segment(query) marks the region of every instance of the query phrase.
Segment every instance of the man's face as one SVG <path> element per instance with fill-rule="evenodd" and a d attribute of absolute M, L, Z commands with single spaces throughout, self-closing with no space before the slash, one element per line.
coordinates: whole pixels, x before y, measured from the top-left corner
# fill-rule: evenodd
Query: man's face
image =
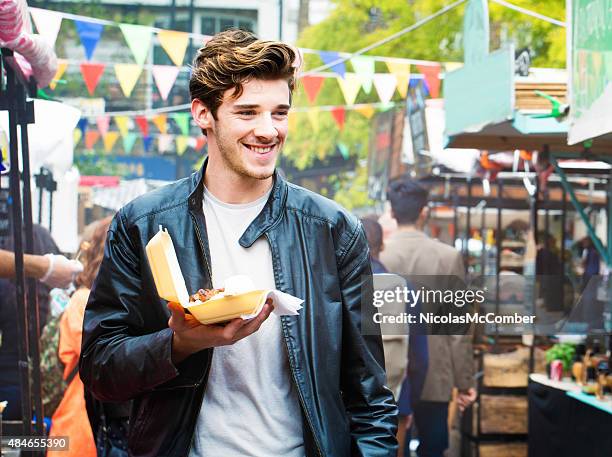
<path fill-rule="evenodd" d="M 288 130 L 288 113 L 290 106 L 290 93 L 286 80 L 252 80 L 243 84 L 243 91 L 240 97 L 232 98 L 233 89 L 226 91 L 222 102 L 217 111 L 217 119 L 212 121 L 208 136 L 210 154 L 218 153 L 218 157 L 228 169 L 242 177 L 260 179 L 267 179 L 273 175 L 277 158 L 283 146 Z"/>

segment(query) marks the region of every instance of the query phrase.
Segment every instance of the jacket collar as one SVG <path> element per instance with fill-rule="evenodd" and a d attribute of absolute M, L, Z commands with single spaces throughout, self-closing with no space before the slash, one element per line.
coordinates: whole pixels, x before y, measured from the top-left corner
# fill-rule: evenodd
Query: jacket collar
<path fill-rule="evenodd" d="M 245 248 L 249 247 L 264 233 L 277 223 L 281 217 L 286 202 L 288 186 L 284 178 L 275 170 L 273 179 L 274 183 L 269 198 L 262 210 L 249 226 L 239 240 L 240 245 Z M 202 211 L 202 206 L 204 191 L 204 177 L 208 159 L 206 159 L 202 167 L 196 172 L 192 174 L 191 183 L 192 190 L 189 195 L 188 200 L 189 209 L 195 211 L 197 210 Z"/>

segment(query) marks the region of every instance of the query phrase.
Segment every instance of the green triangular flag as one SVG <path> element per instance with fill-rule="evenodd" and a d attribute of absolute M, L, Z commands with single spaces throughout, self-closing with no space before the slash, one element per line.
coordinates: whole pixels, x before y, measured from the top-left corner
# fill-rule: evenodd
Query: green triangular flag
<path fill-rule="evenodd" d="M 181 131 L 182 135 L 187 136 L 189 135 L 190 125 L 191 113 L 174 113 L 170 115 L 175 121 Z"/>
<path fill-rule="evenodd" d="M 123 138 L 123 146 L 126 154 L 130 154 L 134 146 L 135 142 L 138 137 L 138 134 L 132 132 L 128 132 Z"/>
<path fill-rule="evenodd" d="M 146 26 L 126 24 L 120 24 L 120 28 L 128 45 L 132 52 L 136 62 L 140 65 L 143 65 L 148 55 L 153 32 L 152 28 Z"/>
<path fill-rule="evenodd" d="M 369 94 L 371 92 L 375 70 L 375 61 L 372 57 L 364 56 L 357 56 L 350 59 L 352 65 L 355 73 L 359 75 L 360 78 L 362 78 L 362 87 L 365 93 Z"/>
<path fill-rule="evenodd" d="M 349 158 L 349 150 L 347 146 L 343 143 L 338 142 L 337 145 L 339 151 L 344 159 L 344 160 L 348 160 Z"/>
<path fill-rule="evenodd" d="M 395 107 L 395 102 L 394 102 L 391 101 L 387 102 L 379 104 L 379 110 L 383 112 L 387 111 Z"/>

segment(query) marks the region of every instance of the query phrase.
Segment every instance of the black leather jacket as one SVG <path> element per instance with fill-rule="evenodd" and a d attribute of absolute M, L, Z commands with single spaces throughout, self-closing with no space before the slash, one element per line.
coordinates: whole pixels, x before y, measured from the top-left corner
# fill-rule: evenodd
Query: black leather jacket
<path fill-rule="evenodd" d="M 367 242 L 358 220 L 330 200 L 287 182 L 276 174 L 269 201 L 240 239 L 241 246 L 248 247 L 264 235 L 271 247 L 276 288 L 306 300 L 299 316 L 282 316 L 282 330 L 289 357 L 292 379 L 297 388 L 303 418 L 306 455 L 319 457 L 396 456 L 397 409 L 392 394 L 385 385 L 384 363 L 381 337 L 361 335 L 361 319 L 371 319 L 370 311 L 361 315 L 362 287 L 371 281 Z M 167 325 L 169 314 L 165 301 L 159 298 L 145 254 L 145 245 L 163 225 L 171 235 L 189 292 L 211 287 L 211 266 L 202 207 L 203 195 L 203 169 L 189 177 L 142 196 L 120 210 L 110 227 L 103 261 L 89 298 L 84 321 L 80 374 L 86 386 L 102 401 L 134 400 L 130 423 L 129 441 L 130 453 L 135 456 L 188 456 L 214 350 L 204 350 L 192 355 L 176 366 L 171 361 L 172 332 Z"/>

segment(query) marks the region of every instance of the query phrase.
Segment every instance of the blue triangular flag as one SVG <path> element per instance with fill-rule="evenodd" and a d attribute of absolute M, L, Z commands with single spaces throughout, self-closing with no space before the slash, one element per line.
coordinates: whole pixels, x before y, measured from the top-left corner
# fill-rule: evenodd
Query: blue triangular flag
<path fill-rule="evenodd" d="M 101 37 L 104 27 L 102 24 L 83 21 L 75 20 L 75 25 L 82 44 L 85 50 L 87 60 L 91 60 L 94 51 Z"/>
<path fill-rule="evenodd" d="M 424 96 L 429 96 L 429 88 L 424 78 L 417 77 L 415 78 L 411 78 L 409 84 L 409 88 L 413 88 L 418 86 L 419 84 L 423 85 L 421 87 Z"/>
<path fill-rule="evenodd" d="M 150 149 L 152 144 L 153 138 L 152 136 L 146 136 L 144 137 L 143 138 L 143 143 L 145 152 L 149 152 Z"/>
<path fill-rule="evenodd" d="M 348 147 L 344 143 L 338 142 L 337 145 L 337 147 L 344 160 L 348 160 L 349 158 L 349 151 Z"/>
<path fill-rule="evenodd" d="M 87 128 L 88 124 L 88 119 L 86 118 L 82 118 L 78 121 L 77 126 L 77 127 L 81 130 L 83 138 L 85 136 L 85 132 Z"/>
<path fill-rule="evenodd" d="M 321 58 L 326 65 L 338 60 L 340 56 L 337 52 L 327 51 L 320 51 L 319 54 Z M 345 62 L 344 62 L 333 65 L 331 68 L 331 70 L 339 75 L 343 78 L 346 72 Z"/>

